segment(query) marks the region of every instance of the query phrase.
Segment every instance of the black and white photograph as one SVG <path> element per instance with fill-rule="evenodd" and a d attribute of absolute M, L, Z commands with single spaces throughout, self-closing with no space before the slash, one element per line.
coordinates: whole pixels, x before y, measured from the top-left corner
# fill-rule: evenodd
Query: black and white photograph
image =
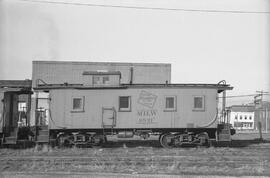
<path fill-rule="evenodd" d="M 89 178 L 187 178 L 258 177 L 270 177 L 270 0 L 34 0 L 0 0 L 0 178 Z"/>

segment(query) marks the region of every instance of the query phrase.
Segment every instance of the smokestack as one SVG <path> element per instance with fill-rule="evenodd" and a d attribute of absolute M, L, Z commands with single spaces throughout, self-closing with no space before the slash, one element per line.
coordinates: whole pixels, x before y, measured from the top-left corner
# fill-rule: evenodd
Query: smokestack
<path fill-rule="evenodd" d="M 130 84 L 133 84 L 133 67 L 131 67 L 130 70 Z"/>

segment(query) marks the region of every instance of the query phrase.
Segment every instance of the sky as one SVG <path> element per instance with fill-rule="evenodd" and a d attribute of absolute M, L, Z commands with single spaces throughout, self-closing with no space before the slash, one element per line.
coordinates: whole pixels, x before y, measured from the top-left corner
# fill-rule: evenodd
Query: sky
<path fill-rule="evenodd" d="M 221 80 L 225 80 L 235 88 L 227 95 L 240 95 L 253 94 L 259 90 L 270 91 L 270 13 L 234 13 L 236 12 L 270 12 L 270 0 L 168 0 L 53 0 L 26 0 L 0 0 L 0 80 L 17 79 L 31 79 L 32 65 L 33 60 L 81 61 L 114 62 L 123 62 L 172 63 L 172 83 L 217 83 Z M 68 4 L 43 3 L 39 1 L 47 1 L 84 4 L 95 4 L 104 5 L 177 9 L 183 10 L 170 10 L 123 8 Z M 253 97 L 229 98 L 229 104 L 244 104 L 252 102 Z M 187 10 L 202 10 L 204 11 L 185 11 Z M 205 11 L 204 10 L 213 10 L 222 12 Z"/>

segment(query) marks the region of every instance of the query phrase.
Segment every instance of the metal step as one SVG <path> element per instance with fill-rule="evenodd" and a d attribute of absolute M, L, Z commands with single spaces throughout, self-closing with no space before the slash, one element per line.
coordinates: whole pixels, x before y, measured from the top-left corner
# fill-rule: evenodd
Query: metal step
<path fill-rule="evenodd" d="M 219 134 L 218 137 L 218 141 L 231 141 L 231 135 L 229 134 Z"/>
<path fill-rule="evenodd" d="M 42 126 L 38 126 L 38 129 L 43 130 L 48 130 L 48 126 L 46 125 Z"/>
<path fill-rule="evenodd" d="M 221 134 L 230 134 L 230 130 L 222 130 L 218 133 Z"/>
<path fill-rule="evenodd" d="M 41 143 L 48 143 L 49 141 L 49 136 L 47 135 L 38 135 L 37 138 L 36 142 Z"/>
<path fill-rule="evenodd" d="M 5 140 L 3 144 L 16 144 L 17 142 L 17 137 L 11 136 L 9 137 L 5 137 Z"/>
<path fill-rule="evenodd" d="M 8 134 L 10 135 L 8 136 L 12 137 L 16 137 L 18 133 L 18 128 L 16 128 Z"/>
<path fill-rule="evenodd" d="M 223 124 L 218 124 L 218 134 L 217 141 L 220 142 L 230 142 L 231 140 L 231 129 L 230 131 L 231 125 L 228 123 L 221 123 Z"/>
<path fill-rule="evenodd" d="M 9 136 L 12 137 L 16 137 L 17 133 L 15 132 L 10 132 Z"/>
<path fill-rule="evenodd" d="M 48 137 L 49 133 L 49 130 L 39 130 L 38 135 L 47 135 Z"/>

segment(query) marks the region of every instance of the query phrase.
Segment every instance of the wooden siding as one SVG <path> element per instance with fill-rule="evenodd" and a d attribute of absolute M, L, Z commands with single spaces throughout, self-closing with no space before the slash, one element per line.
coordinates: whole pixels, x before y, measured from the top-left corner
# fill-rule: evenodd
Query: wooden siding
<path fill-rule="evenodd" d="M 100 90 L 57 89 L 50 91 L 50 110 L 53 122 L 55 123 L 50 122 L 50 129 L 59 129 L 60 127 L 73 128 L 102 128 L 102 107 L 110 108 L 113 107 L 117 110 L 116 128 L 186 128 L 192 126 L 197 127 L 205 125 L 211 122 L 215 116 L 217 105 L 217 89 L 181 89 L 173 88 L 169 89 L 161 88 L 157 89 L 153 88 L 145 88 L 141 89 L 129 88 L 128 89 Z M 71 112 L 72 102 L 72 97 L 83 97 L 85 98 L 84 112 Z M 131 112 L 119 112 L 119 96 L 131 96 Z M 203 95 L 205 99 L 205 109 L 202 111 L 193 111 L 193 96 Z M 165 96 L 176 96 L 177 99 L 176 104 L 176 112 L 165 111 Z M 217 127 L 214 123 L 211 127 Z M 144 118 L 146 119 L 146 123 L 144 123 Z"/>

